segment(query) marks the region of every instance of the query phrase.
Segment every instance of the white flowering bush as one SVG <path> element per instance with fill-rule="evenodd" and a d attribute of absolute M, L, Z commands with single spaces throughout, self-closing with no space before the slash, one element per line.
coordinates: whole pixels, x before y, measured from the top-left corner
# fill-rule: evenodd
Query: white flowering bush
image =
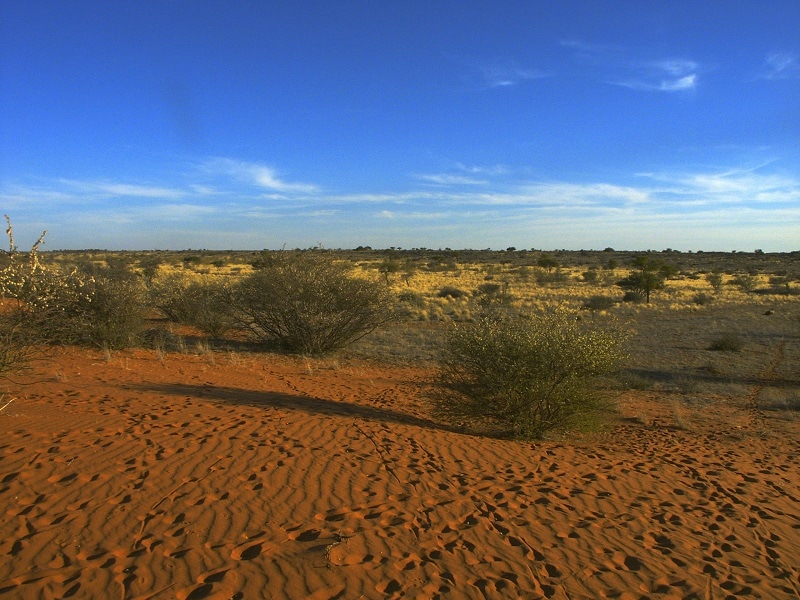
<path fill-rule="evenodd" d="M 42 264 L 39 251 L 47 231 L 40 236 L 29 252 L 20 252 L 15 245 L 10 219 L 6 215 L 9 249 L 3 252 L 0 264 L 0 334 L 3 344 L 7 371 L 22 365 L 25 357 L 44 344 L 75 344 L 114 348 L 126 347 L 136 342 L 142 329 L 146 307 L 142 282 L 132 274 L 100 272 L 94 275 L 82 272 L 76 268 L 66 269 Z"/>
<path fill-rule="evenodd" d="M 39 248 L 44 242 L 46 231 L 38 238 L 29 252 L 20 252 L 14 242 L 13 229 L 9 218 L 6 214 L 7 229 L 6 233 L 10 246 L 0 254 L 0 376 L 7 377 L 25 367 L 41 345 L 57 340 L 66 309 L 71 303 L 91 300 L 85 288 L 92 282 L 79 276 L 75 270 L 65 273 L 43 265 L 39 257 Z"/>

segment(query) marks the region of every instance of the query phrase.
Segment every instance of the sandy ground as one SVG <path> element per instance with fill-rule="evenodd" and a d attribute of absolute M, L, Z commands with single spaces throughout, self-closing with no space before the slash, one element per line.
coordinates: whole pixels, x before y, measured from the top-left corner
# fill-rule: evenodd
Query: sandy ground
<path fill-rule="evenodd" d="M 609 433 L 567 442 L 523 443 L 478 438 L 447 430 L 427 420 L 423 402 L 425 370 L 352 362 L 316 361 L 270 356 L 192 356 L 136 351 L 107 355 L 68 348 L 37 368 L 35 383 L 9 391 L 0 404 L 0 598 L 558 598 L 794 598 L 800 595 L 800 421 L 722 402 L 696 409 L 680 430 L 668 405 L 653 392 L 631 392 L 620 397 L 621 418 Z"/>

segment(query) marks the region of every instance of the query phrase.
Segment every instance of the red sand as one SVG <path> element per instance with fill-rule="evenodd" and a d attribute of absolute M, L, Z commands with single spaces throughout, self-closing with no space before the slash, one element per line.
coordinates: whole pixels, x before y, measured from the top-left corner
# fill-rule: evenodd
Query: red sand
<path fill-rule="evenodd" d="M 443 429 L 427 420 L 423 402 L 424 370 L 264 356 L 244 357 L 167 355 L 162 362 L 150 351 L 123 352 L 108 360 L 100 353 L 66 348 L 36 370 L 41 381 L 6 394 L 0 420 L 0 598 L 511 598 L 792 598 L 800 596 L 800 423 L 777 415 L 718 404 L 693 412 L 685 430 L 674 428 L 665 400 L 635 392 L 620 398 L 622 417 L 611 433 L 572 442 L 530 444 L 473 437 Z"/>

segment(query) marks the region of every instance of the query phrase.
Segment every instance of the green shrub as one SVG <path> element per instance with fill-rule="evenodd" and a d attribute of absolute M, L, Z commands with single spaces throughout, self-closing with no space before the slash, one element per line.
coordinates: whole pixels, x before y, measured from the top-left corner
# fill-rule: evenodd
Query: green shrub
<path fill-rule="evenodd" d="M 617 329 L 585 326 L 574 313 L 561 310 L 507 320 L 484 318 L 471 325 L 454 327 L 445 342 L 436 391 L 432 398 L 434 414 L 451 422 L 464 424 L 474 429 L 487 428 L 491 431 L 524 439 L 532 439 L 579 416 L 593 412 L 603 405 L 603 397 L 592 385 L 596 378 L 613 370 L 625 356 L 621 346 L 626 335 Z"/>
<path fill-rule="evenodd" d="M 182 273 L 172 273 L 153 280 L 148 291 L 151 304 L 164 314 L 166 318 L 175 323 L 188 324 L 192 321 L 194 314 L 194 308 L 188 300 L 188 295 L 186 291 L 194 278 Z"/>
<path fill-rule="evenodd" d="M 475 291 L 475 295 L 488 295 L 486 296 L 496 295 L 500 294 L 503 289 L 502 284 L 494 283 L 484 283 L 479 286 Z"/>
<path fill-rule="evenodd" d="M 634 258 L 633 265 L 635 270 L 616 284 L 622 288 L 636 292 L 644 296 L 644 301 L 649 304 L 652 292 L 663 289 L 667 279 L 676 275 L 678 271 L 675 266 L 653 258 L 647 255 L 641 255 Z"/>
<path fill-rule="evenodd" d="M 475 290 L 474 295 L 480 308 L 481 314 L 486 315 L 505 311 L 509 309 L 515 297 L 509 291 L 508 283 L 504 282 L 503 284 L 495 283 L 486 283 L 482 284 Z"/>
<path fill-rule="evenodd" d="M 391 292 L 386 284 L 353 276 L 349 267 L 314 251 L 300 252 L 276 252 L 261 269 L 247 277 L 231 288 L 228 298 L 229 303 L 237 320 L 259 343 L 276 344 L 282 349 L 291 352 L 316 355 L 330 352 L 359 339 L 393 318 Z"/>
<path fill-rule="evenodd" d="M 29 253 L 19 253 L 13 243 L 13 232 L 10 220 L 6 217 L 8 224 L 9 250 L 5 252 L 0 270 L 0 345 L 0 374 L 7 374 L 23 367 L 38 346 L 50 343 L 93 345 L 100 347 L 120 348 L 135 343 L 143 328 L 145 306 L 141 280 L 121 265 L 111 269 L 93 269 L 93 273 L 83 273 L 75 269 L 67 270 L 41 265 L 38 250 L 44 239 L 44 232 Z"/>

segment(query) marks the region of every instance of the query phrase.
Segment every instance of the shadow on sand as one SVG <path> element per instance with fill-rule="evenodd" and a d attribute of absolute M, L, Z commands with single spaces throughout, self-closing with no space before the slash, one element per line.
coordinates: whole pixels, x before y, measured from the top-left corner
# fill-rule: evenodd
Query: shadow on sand
<path fill-rule="evenodd" d="M 208 385 L 174 384 L 142 384 L 129 387 L 133 389 L 170 395 L 220 401 L 229 404 L 302 411 L 311 414 L 338 416 L 381 422 L 389 422 L 454 432 L 458 430 L 436 422 L 391 409 L 322 398 L 265 391 L 258 391 L 227 387 Z"/>

